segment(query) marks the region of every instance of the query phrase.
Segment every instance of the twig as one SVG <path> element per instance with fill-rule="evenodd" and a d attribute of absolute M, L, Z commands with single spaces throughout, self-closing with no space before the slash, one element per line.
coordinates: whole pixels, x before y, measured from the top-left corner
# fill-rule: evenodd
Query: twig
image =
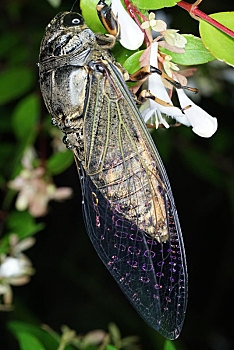
<path fill-rule="evenodd" d="M 189 4 L 184 1 L 180 1 L 176 4 L 179 6 L 184 9 L 188 11 L 192 17 L 198 20 L 200 20 L 200 18 L 204 20 L 220 30 L 233 38 L 234 38 L 234 31 L 233 31 L 220 23 L 204 13 L 198 9 L 198 4 L 202 1 L 197 1 L 193 4 Z"/>

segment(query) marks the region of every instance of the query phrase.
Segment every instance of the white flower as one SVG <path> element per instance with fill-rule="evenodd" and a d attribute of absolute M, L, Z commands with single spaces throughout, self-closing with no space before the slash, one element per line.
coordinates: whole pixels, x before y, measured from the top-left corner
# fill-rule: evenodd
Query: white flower
<path fill-rule="evenodd" d="M 34 272 L 30 260 L 22 254 L 18 257 L 7 256 L 0 256 L 5 260 L 0 264 L 0 311 L 3 310 L 7 311 L 11 309 L 11 305 L 13 296 L 11 285 L 19 286 L 28 283 L 30 279 L 30 277 Z M 3 303 L 1 303 L 2 298 Z"/>
<path fill-rule="evenodd" d="M 4 277 L 5 278 L 19 277 L 27 273 L 28 267 L 29 267 L 28 262 L 28 261 L 24 259 L 11 257 L 7 257 L 4 261 L 0 266 L 0 278 Z"/>
<path fill-rule="evenodd" d="M 170 126 L 162 115 L 159 109 L 158 109 L 153 106 L 153 102 L 155 101 L 149 100 L 149 107 L 147 108 L 143 111 L 141 113 L 145 122 L 149 122 L 153 125 L 155 122 L 155 128 L 158 128 L 161 123 L 165 128 L 169 128 Z"/>
<path fill-rule="evenodd" d="M 182 89 L 176 89 L 179 100 L 181 107 L 181 108 L 185 108 L 184 112 L 187 119 L 189 123 L 192 127 L 193 132 L 202 137 L 206 137 L 206 138 L 210 137 L 216 132 L 217 128 L 217 119 L 211 116 L 205 111 L 194 103 L 191 99 L 190 100 Z"/>
<path fill-rule="evenodd" d="M 97 345 L 102 343 L 104 340 L 106 336 L 106 333 L 102 330 L 97 330 L 99 329 L 92 331 L 91 331 L 85 335 L 83 341 L 83 345 L 97 344 Z"/>
<path fill-rule="evenodd" d="M 149 15 L 149 21 L 146 21 L 141 24 L 142 29 L 147 29 L 151 27 L 154 31 L 160 32 L 164 32 L 166 30 L 167 26 L 165 22 L 161 20 L 157 20 L 155 19 L 155 15 L 152 11 Z"/>
<path fill-rule="evenodd" d="M 32 247 L 35 243 L 35 238 L 31 236 L 26 238 L 22 240 L 19 240 L 18 236 L 16 234 L 12 233 L 9 238 L 10 248 L 11 255 L 15 257 L 20 257 L 18 256 L 22 255 L 22 252 Z"/>
<path fill-rule="evenodd" d="M 184 48 L 186 43 L 187 43 L 187 39 L 180 34 L 179 35 L 178 30 L 172 29 L 167 29 L 167 30 L 163 32 L 163 35 L 165 40 L 169 45 L 174 46 L 181 48 Z"/>
<path fill-rule="evenodd" d="M 174 118 L 177 117 L 183 117 L 183 113 L 179 108 L 175 107 L 167 107 L 160 104 L 150 99 L 149 104 L 149 108 L 142 112 L 142 115 L 145 121 L 145 122 L 149 119 L 148 116 L 152 116 L 153 112 L 157 118 L 162 113 L 163 113 Z M 148 88 L 150 92 L 163 101 L 173 105 L 172 102 L 162 81 L 160 75 L 155 73 L 150 75 L 148 79 Z M 151 45 L 150 65 L 158 69 L 158 43 L 154 41 Z"/>
<path fill-rule="evenodd" d="M 163 66 L 166 73 L 169 77 L 172 77 L 173 73 L 173 71 L 179 71 L 179 69 L 177 65 L 172 62 L 171 63 L 172 57 L 170 55 L 166 55 L 163 62 Z"/>
<path fill-rule="evenodd" d="M 183 49 L 184 48 L 186 43 L 187 43 L 187 39 L 182 35 L 177 32 L 180 30 L 171 29 L 167 29 L 167 25 L 164 21 L 155 19 L 155 15 L 152 11 L 149 15 L 149 20 L 142 23 L 141 28 L 146 30 L 147 29 L 151 27 L 154 31 L 160 32 L 163 36 L 165 40 L 170 46 L 179 48 Z"/>
<path fill-rule="evenodd" d="M 23 285 L 29 282 L 31 276 L 34 272 L 31 261 L 21 252 L 31 247 L 35 243 L 35 239 L 32 237 L 28 237 L 20 241 L 19 240 L 17 234 L 11 234 L 9 238 L 10 247 L 9 248 L 10 255 L 0 254 L 0 310 L 10 310 L 13 297 L 13 294 L 11 286 L 12 285 L 16 286 Z"/>
<path fill-rule="evenodd" d="M 139 48 L 142 44 L 144 40 L 144 34 L 140 29 L 133 19 L 130 16 L 123 6 L 120 0 L 112 0 L 112 5 L 111 5 L 113 13 L 114 13 L 118 20 L 120 27 L 120 41 L 121 45 L 130 50 L 135 50 Z"/>
<path fill-rule="evenodd" d="M 72 195 L 72 189 L 67 187 L 56 188 L 52 181 L 45 173 L 45 169 L 41 167 L 33 168 L 30 161 L 26 161 L 24 156 L 22 163 L 25 167 L 15 179 L 9 182 L 9 187 L 19 192 L 16 201 L 16 208 L 21 211 L 28 209 L 32 216 L 37 217 L 46 215 L 48 207 L 48 202 L 51 200 L 57 200 L 59 201 L 68 198 Z"/>
<path fill-rule="evenodd" d="M 212 117 L 206 112 L 198 106 L 186 96 L 185 92 L 181 89 L 176 89 L 178 96 L 181 108 L 174 107 L 167 107 L 160 104 L 152 100 L 149 101 L 149 106 L 142 113 L 143 118 L 146 123 L 151 117 L 151 123 L 154 116 L 155 118 L 155 124 L 157 128 L 159 124 L 163 124 L 167 128 L 169 127 L 168 123 L 163 118 L 162 113 L 173 118 L 178 122 L 187 126 L 192 126 L 193 132 L 202 137 L 210 137 L 214 134 L 217 129 L 217 119 Z M 155 73 L 149 77 L 148 87 L 150 92 L 158 98 L 165 102 L 172 104 L 172 102 L 162 81 L 160 76 Z M 157 42 L 152 42 L 151 49 L 150 64 L 157 68 L 158 66 L 158 61 L 157 57 L 158 53 L 158 46 Z"/>

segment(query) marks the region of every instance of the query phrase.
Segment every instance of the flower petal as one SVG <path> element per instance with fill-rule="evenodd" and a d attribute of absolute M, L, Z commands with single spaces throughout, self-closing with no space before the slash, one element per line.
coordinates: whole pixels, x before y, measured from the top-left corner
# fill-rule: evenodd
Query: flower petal
<path fill-rule="evenodd" d="M 181 107 L 184 108 L 188 107 L 188 108 L 184 110 L 184 112 L 192 127 L 193 132 L 202 137 L 206 137 L 206 138 L 210 137 L 216 132 L 217 128 L 217 119 L 211 116 L 205 111 L 194 103 L 191 99 L 188 98 L 184 91 L 180 89 L 176 89 L 180 103 Z"/>
<path fill-rule="evenodd" d="M 24 273 L 24 267 L 19 259 L 18 259 L 11 257 L 7 257 L 4 262 L 0 265 L 0 276 L 2 277 L 9 278 L 14 276 L 18 276 Z"/>
<path fill-rule="evenodd" d="M 10 306 L 12 302 L 13 297 L 13 293 L 11 288 L 9 284 L 6 284 L 8 285 L 4 285 L 6 286 L 6 290 L 3 297 L 4 304 L 7 306 L 7 305 Z"/>
<path fill-rule="evenodd" d="M 154 12 L 150 12 L 149 15 L 149 21 L 154 20 L 155 20 L 155 13 Z"/>
<path fill-rule="evenodd" d="M 20 193 L 19 191 L 18 197 L 17 197 L 15 205 L 17 210 L 22 211 L 26 210 L 28 206 L 28 199 L 26 193 L 25 195 L 25 191 L 21 191 Z"/>
<path fill-rule="evenodd" d="M 163 32 L 165 31 L 167 27 L 166 23 L 162 20 L 156 20 L 154 25 L 150 23 L 152 27 L 153 30 L 159 32 Z"/>
<path fill-rule="evenodd" d="M 147 122 L 151 124 L 153 124 L 153 120 L 154 110 L 150 108 L 152 107 L 150 106 L 148 107 L 142 111 L 141 112 L 142 117 L 145 123 L 147 123 Z"/>
<path fill-rule="evenodd" d="M 124 8 L 120 0 L 112 0 L 112 10 L 115 15 L 118 19 L 118 20 L 120 27 L 120 41 L 121 45 L 130 50 L 135 50 L 139 48 L 142 44 L 144 40 L 144 34 L 140 29 L 133 19 L 130 16 Z"/>
<path fill-rule="evenodd" d="M 145 123 L 149 123 L 151 124 L 155 123 L 156 130 L 161 123 L 165 128 L 169 128 L 170 126 L 162 115 L 160 111 L 153 106 L 152 105 L 153 101 L 151 99 L 149 102 L 149 107 L 147 108 L 141 113 Z"/>
<path fill-rule="evenodd" d="M 178 47 L 169 45 L 166 41 L 159 41 L 158 43 L 160 47 L 162 47 L 172 52 L 182 54 L 180 53 L 185 53 L 185 50 Z"/>
<path fill-rule="evenodd" d="M 33 201 L 32 199 L 29 204 L 29 209 L 28 207 L 30 214 L 34 217 L 39 217 L 43 216 L 47 214 L 49 198 L 45 193 L 36 192 L 38 193 L 35 193 L 35 197 Z"/>
<path fill-rule="evenodd" d="M 150 28 L 150 24 L 149 21 L 146 21 L 141 24 L 141 28 L 145 30 L 146 29 Z"/>
<path fill-rule="evenodd" d="M 182 35 L 178 33 L 176 33 L 175 38 L 175 46 L 179 48 L 185 48 L 186 42 L 187 44 L 187 39 Z"/>
<path fill-rule="evenodd" d="M 68 187 L 59 187 L 61 188 L 56 188 L 56 190 L 53 197 L 54 199 L 60 201 L 70 198 L 72 195 L 72 188 Z"/>
<path fill-rule="evenodd" d="M 163 34 L 164 38 L 169 45 L 174 46 L 181 48 L 184 48 L 186 43 L 187 43 L 187 39 L 182 35 L 178 33 L 177 34 L 178 30 L 170 29 L 168 30 L 166 30 Z"/>
<path fill-rule="evenodd" d="M 24 239 L 17 243 L 15 247 L 13 248 L 14 254 L 18 254 L 25 250 L 29 249 L 30 248 L 34 245 L 36 241 L 34 237 L 28 237 Z"/>
<path fill-rule="evenodd" d="M 153 73 L 155 74 L 151 74 L 148 80 L 148 85 L 149 91 L 153 94 L 158 98 L 172 105 L 172 102 L 162 81 L 160 75 Z M 160 104 L 154 101 L 150 101 L 152 102 L 152 106 L 155 106 L 155 110 L 156 109 L 160 110 L 160 112 L 172 117 L 175 118 L 178 116 L 182 117 L 181 118 L 186 120 L 186 116 L 182 113 L 180 109 L 176 107 L 167 107 Z M 151 46 L 151 50 L 150 63 L 153 67 L 157 68 L 158 66 L 158 61 L 157 57 L 158 51 L 158 44 L 157 42 L 153 42 Z"/>

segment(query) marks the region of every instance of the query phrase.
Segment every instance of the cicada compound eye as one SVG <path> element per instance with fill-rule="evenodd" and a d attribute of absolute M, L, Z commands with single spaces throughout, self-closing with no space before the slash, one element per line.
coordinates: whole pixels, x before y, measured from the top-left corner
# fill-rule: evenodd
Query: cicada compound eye
<path fill-rule="evenodd" d="M 64 16 L 63 23 L 64 26 L 68 27 L 82 25 L 84 22 L 83 17 L 79 14 L 74 12 L 70 12 Z"/>

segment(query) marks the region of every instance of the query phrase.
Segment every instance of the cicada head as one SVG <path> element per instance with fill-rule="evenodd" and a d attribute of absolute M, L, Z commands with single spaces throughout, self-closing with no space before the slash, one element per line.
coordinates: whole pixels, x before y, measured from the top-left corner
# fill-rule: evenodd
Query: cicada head
<path fill-rule="evenodd" d="M 94 33 L 89 29 L 85 23 L 83 17 L 79 13 L 73 12 L 64 12 L 56 15 L 46 27 L 45 34 L 41 44 L 40 53 L 40 62 L 48 59 L 52 57 L 65 56 L 73 55 L 83 46 L 92 46 L 96 39 Z"/>

